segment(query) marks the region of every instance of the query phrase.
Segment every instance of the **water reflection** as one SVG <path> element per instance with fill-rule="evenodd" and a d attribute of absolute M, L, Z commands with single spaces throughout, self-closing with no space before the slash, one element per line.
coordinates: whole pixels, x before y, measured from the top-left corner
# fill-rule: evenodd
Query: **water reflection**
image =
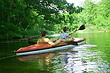
<path fill-rule="evenodd" d="M 19 56 L 16 58 L 20 61 L 29 62 L 37 61 L 40 60 L 41 62 L 41 60 L 46 64 L 48 65 L 51 61 L 51 60 L 54 55 L 54 53 L 45 53 L 43 54 L 37 54 L 24 56 Z"/>
<path fill-rule="evenodd" d="M 109 71 L 106 69 L 110 67 L 108 66 L 107 61 L 105 62 L 102 57 L 103 57 L 103 52 L 99 51 L 86 49 L 87 48 L 94 47 L 97 45 L 82 45 L 84 46 L 79 46 L 74 48 L 69 52 L 61 52 L 58 54 L 63 56 L 61 57 L 63 62 L 65 72 L 68 73 L 88 73 L 86 72 L 91 73 L 91 72 L 94 73 L 105 73 Z"/>

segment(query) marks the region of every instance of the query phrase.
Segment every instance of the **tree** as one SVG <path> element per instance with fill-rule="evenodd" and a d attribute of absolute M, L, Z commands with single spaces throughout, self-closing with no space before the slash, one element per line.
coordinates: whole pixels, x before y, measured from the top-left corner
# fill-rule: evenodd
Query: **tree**
<path fill-rule="evenodd" d="M 100 2 L 96 3 L 92 2 L 92 0 L 87 0 L 85 3 L 84 10 L 79 14 L 80 20 L 81 20 L 83 24 L 91 25 L 92 26 L 96 29 L 100 29 L 104 30 L 105 29 L 110 29 L 108 27 L 110 24 L 109 19 L 110 21 L 110 15 L 109 17 L 110 13 L 110 6 L 109 5 L 110 1 L 106 0 L 101 0 Z"/>

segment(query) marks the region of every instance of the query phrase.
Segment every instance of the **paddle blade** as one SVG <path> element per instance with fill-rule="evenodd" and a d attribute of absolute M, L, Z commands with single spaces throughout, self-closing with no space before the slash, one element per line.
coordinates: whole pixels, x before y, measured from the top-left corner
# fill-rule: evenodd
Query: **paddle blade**
<path fill-rule="evenodd" d="M 85 29 L 85 25 L 81 25 L 79 29 L 77 30 L 84 30 Z"/>

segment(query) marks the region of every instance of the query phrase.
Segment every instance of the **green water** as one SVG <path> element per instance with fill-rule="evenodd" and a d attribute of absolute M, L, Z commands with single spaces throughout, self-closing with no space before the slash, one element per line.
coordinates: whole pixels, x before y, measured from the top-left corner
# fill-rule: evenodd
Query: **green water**
<path fill-rule="evenodd" d="M 13 42 L 1 43 L 0 50 L 0 73 L 110 73 L 110 33 L 108 32 L 104 33 L 85 33 L 75 34 L 75 37 L 81 37 L 86 38 L 87 44 L 73 48 L 69 50 L 59 51 L 52 53 L 48 53 L 36 55 L 23 56 L 17 57 L 14 52 L 16 50 L 21 47 L 24 47 L 30 45 L 25 42 L 22 41 L 18 42 Z"/>

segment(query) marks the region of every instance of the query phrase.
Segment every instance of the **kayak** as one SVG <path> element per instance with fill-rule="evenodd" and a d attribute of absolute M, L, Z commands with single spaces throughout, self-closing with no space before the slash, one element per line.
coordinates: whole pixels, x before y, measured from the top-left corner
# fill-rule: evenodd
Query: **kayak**
<path fill-rule="evenodd" d="M 63 50 L 75 47 L 76 46 L 80 45 L 85 43 L 85 39 L 83 38 L 75 38 L 75 40 L 73 41 L 71 41 L 67 43 L 61 43 L 55 46 L 49 45 L 51 44 L 43 43 L 35 44 L 33 45 L 21 48 L 16 51 L 16 55 L 21 56 L 21 55 L 25 55 L 38 54 L 44 53 L 53 52 L 59 50 Z"/>

